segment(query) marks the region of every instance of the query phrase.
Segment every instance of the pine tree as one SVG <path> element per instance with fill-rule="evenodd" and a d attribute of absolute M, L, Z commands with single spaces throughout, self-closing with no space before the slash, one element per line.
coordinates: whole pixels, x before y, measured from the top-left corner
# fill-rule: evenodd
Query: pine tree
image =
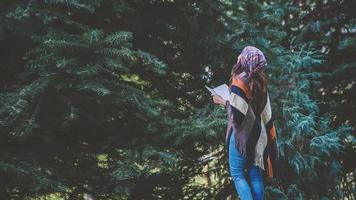
<path fill-rule="evenodd" d="M 355 57 L 353 56 L 355 51 L 355 21 L 356 17 L 353 8 L 354 3 L 351 1 L 312 1 L 308 2 L 302 2 L 298 5 L 303 12 L 293 14 L 295 19 L 294 26 L 299 26 L 293 34 L 296 36 L 296 42 L 304 41 L 313 42 L 318 49 L 322 52 L 325 57 L 325 62 L 315 69 L 321 74 L 316 80 L 320 83 L 314 90 L 316 98 L 320 99 L 320 104 L 321 112 L 330 114 L 332 121 L 330 125 L 333 127 L 344 126 L 351 126 L 353 133 L 355 129 L 355 116 L 353 113 L 355 106 L 354 102 L 356 93 L 355 84 Z M 338 156 L 338 160 L 342 163 L 342 186 L 345 197 L 350 199 L 354 198 L 355 189 L 354 185 L 355 179 L 355 163 L 351 162 L 356 158 L 356 152 L 354 146 L 354 137 L 350 134 L 340 135 L 346 149 Z"/>
<path fill-rule="evenodd" d="M 305 8 L 288 1 L 255 1 L 205 0 L 201 1 L 129 0 L 114 1 L 94 0 L 57 0 L 35 1 L 25 1 L 7 1 L 0 4 L 0 45 L 4 53 L 0 60 L 1 79 L 0 94 L 0 133 L 1 141 L 0 168 L 0 194 L 3 199 L 48 198 L 52 195 L 66 199 L 77 199 L 89 195 L 97 199 L 224 199 L 236 193 L 229 175 L 224 145 L 226 122 L 226 113 L 224 109 L 212 104 L 210 95 L 204 90 L 204 85 L 217 85 L 228 81 L 231 68 L 241 50 L 247 45 L 254 45 L 264 52 L 268 61 L 268 82 L 281 156 L 276 178 L 266 183 L 266 199 L 305 199 L 342 198 L 344 191 L 339 186 L 339 178 L 343 171 L 339 156 L 346 146 L 342 140 L 352 134 L 348 126 L 331 126 L 332 120 L 330 116 L 321 112 L 313 87 L 320 87 L 318 79 L 323 75 L 317 69 L 327 61 L 316 42 L 298 39 L 297 35 L 302 31 L 295 27 L 302 23 L 299 18 L 289 19 Z"/>
<path fill-rule="evenodd" d="M 16 58 L 22 61 L 17 64 L 21 70 L 11 71 L 11 68 L 5 68 L 17 81 L 2 88 L 1 99 L 1 131 L 2 151 L 0 168 L 2 180 L 1 196 L 6 199 L 21 199 L 51 192 L 58 192 L 69 198 L 76 198 L 88 192 L 100 199 L 120 194 L 124 195 L 128 187 L 135 178 L 147 171 L 153 170 L 160 161 L 172 160 L 173 155 L 168 152 L 162 152 L 150 146 L 145 147 L 143 142 L 149 140 L 160 124 L 160 111 L 157 107 L 162 107 L 166 104 L 150 86 L 150 82 L 140 75 L 147 73 L 157 74 L 157 78 L 165 72 L 167 66 L 150 53 L 133 49 L 131 32 L 118 29 L 110 32 L 101 28 L 85 24 L 85 20 L 76 15 L 93 15 L 100 5 L 97 0 L 85 4 L 78 1 L 48 1 L 41 3 L 30 2 L 26 5 L 18 3 L 16 10 L 4 12 L 4 17 L 11 28 L 18 28 L 21 23 L 28 27 L 38 27 L 21 36 L 10 29 L 5 33 L 2 42 L 6 43 L 6 34 L 11 34 L 14 39 L 23 38 L 26 51 L 20 50 L 21 55 Z M 146 149 L 144 155 L 138 155 L 142 148 Z M 166 165 L 171 166 L 175 162 L 170 162 Z"/>

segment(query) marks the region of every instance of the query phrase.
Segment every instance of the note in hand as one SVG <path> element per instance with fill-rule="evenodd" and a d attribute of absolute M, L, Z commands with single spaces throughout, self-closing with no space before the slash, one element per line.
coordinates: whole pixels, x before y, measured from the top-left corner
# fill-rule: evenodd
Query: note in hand
<path fill-rule="evenodd" d="M 211 92 L 212 95 L 217 95 L 221 96 L 224 100 L 229 101 L 229 98 L 230 94 L 229 87 L 225 84 L 223 84 L 219 86 L 214 88 L 209 88 L 208 86 L 204 86 Z"/>

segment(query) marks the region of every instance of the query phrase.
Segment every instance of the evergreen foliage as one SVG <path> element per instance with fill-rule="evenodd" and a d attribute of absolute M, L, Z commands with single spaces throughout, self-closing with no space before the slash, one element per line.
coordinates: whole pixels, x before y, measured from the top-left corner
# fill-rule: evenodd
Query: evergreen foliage
<path fill-rule="evenodd" d="M 354 2 L 349 0 L 343 1 L 329 1 L 319 1 L 301 2 L 300 7 L 303 12 L 293 14 L 294 18 L 294 24 L 300 24 L 299 28 L 292 34 L 296 36 L 296 42 L 307 41 L 313 42 L 325 57 L 325 62 L 315 69 L 320 73 L 320 77 L 314 80 L 318 82 L 318 86 L 314 91 L 315 96 L 319 99 L 321 111 L 325 113 L 329 113 L 332 119 L 330 126 L 334 127 L 343 126 L 350 126 L 353 133 L 355 130 L 355 114 L 354 116 L 356 94 L 355 81 L 355 40 L 356 33 L 355 22 Z M 355 141 L 354 136 L 350 135 L 345 135 L 341 138 L 345 150 L 337 157 L 343 166 L 342 186 L 345 193 L 350 199 L 355 192 L 355 171 L 356 167 L 355 163 L 350 160 L 356 160 Z"/>
<path fill-rule="evenodd" d="M 327 37 L 323 35 L 338 22 L 332 12 L 322 13 L 320 22 L 313 22 L 316 10 L 322 10 L 339 5 L 331 0 L 328 7 L 316 0 L 307 4 L 285 1 L 223 0 L 219 1 L 131 0 L 112 1 L 96 0 L 84 1 L 80 0 L 8 1 L 0 2 L 0 104 L 0 195 L 1 199 L 81 199 L 88 195 L 96 199 L 225 199 L 230 196 L 236 196 L 227 168 L 225 144 L 226 113 L 223 108 L 212 104 L 204 85 L 217 85 L 228 81 L 231 68 L 241 50 L 247 45 L 253 45 L 261 49 L 267 57 L 268 90 L 270 94 L 281 157 L 277 167 L 278 175 L 272 180 L 266 180 L 266 199 L 329 199 L 353 198 L 352 188 L 341 184 L 349 171 L 346 165 L 352 158 L 344 157 L 354 139 L 349 124 L 335 123 L 332 115 L 346 112 L 342 103 L 334 102 L 337 109 L 334 113 L 319 101 L 331 102 L 330 98 L 326 98 L 316 95 L 319 89 L 331 90 L 328 80 L 340 81 L 339 87 L 350 87 L 345 94 L 349 104 L 353 106 L 354 80 L 352 75 L 348 76 L 353 69 L 353 60 L 346 55 L 354 53 L 352 33 L 341 39 L 337 36 Z M 352 29 L 354 17 L 345 0 L 343 6 L 337 13 L 346 16 L 342 23 Z M 321 23 L 324 31 L 312 38 L 305 37 L 310 29 L 302 27 L 318 27 Z M 343 60 L 331 61 L 333 56 L 345 55 Z M 321 49 L 325 45 L 334 52 L 326 53 Z M 339 68 L 327 74 L 335 64 Z M 315 9 L 309 9 L 308 5 L 314 5 Z"/>

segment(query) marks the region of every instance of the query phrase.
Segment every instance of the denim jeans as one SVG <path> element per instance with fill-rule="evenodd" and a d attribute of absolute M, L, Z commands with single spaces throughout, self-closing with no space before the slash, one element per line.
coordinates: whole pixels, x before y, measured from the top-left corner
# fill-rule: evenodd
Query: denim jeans
<path fill-rule="evenodd" d="M 235 146 L 234 138 L 234 132 L 231 132 L 229 144 L 229 161 L 230 173 L 234 182 L 235 187 L 238 194 L 241 200 L 263 200 L 264 192 L 264 188 L 262 174 L 262 169 L 255 165 L 252 165 L 247 171 L 248 176 L 249 180 L 247 181 L 245 177 L 244 170 L 247 168 L 246 163 L 246 159 Z"/>

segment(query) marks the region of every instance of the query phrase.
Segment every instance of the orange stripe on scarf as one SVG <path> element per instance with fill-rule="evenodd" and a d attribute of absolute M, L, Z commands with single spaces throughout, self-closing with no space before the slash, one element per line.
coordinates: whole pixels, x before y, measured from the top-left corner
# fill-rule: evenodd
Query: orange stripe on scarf
<path fill-rule="evenodd" d="M 239 79 L 233 78 L 232 81 L 232 85 L 234 85 L 242 89 L 246 96 L 248 97 L 250 94 L 248 86 L 241 80 Z"/>
<path fill-rule="evenodd" d="M 272 178 L 273 176 L 273 170 L 272 163 L 269 155 L 267 158 L 268 165 L 267 169 L 268 167 L 267 172 L 268 177 Z"/>
<path fill-rule="evenodd" d="M 274 125 L 270 130 L 270 139 L 273 140 L 276 138 L 276 131 Z"/>

